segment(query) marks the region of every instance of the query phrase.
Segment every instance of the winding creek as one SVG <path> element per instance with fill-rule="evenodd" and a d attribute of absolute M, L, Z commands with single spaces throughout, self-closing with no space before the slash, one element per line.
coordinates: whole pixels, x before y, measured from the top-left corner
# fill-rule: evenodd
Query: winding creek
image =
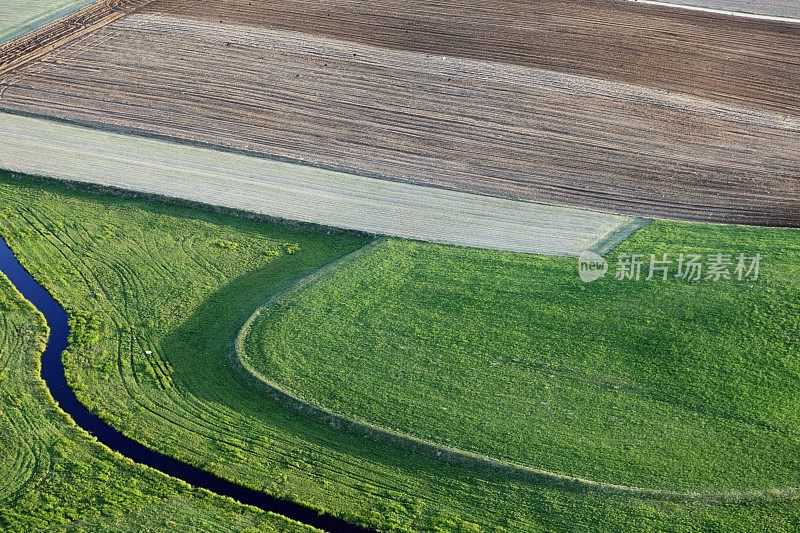
<path fill-rule="evenodd" d="M 4 273 L 21 294 L 43 314 L 50 328 L 50 334 L 42 358 L 41 375 L 52 395 L 62 409 L 82 428 L 106 446 L 138 463 L 146 465 L 192 485 L 264 510 L 274 512 L 303 523 L 331 532 L 359 532 L 368 530 L 331 516 L 325 515 L 293 502 L 272 497 L 266 494 L 232 483 L 198 468 L 150 449 L 127 437 L 94 414 L 81 404 L 67 382 L 61 354 L 67 347 L 69 335 L 68 314 L 55 300 L 22 266 L 4 240 L 0 237 L 0 272 Z"/>

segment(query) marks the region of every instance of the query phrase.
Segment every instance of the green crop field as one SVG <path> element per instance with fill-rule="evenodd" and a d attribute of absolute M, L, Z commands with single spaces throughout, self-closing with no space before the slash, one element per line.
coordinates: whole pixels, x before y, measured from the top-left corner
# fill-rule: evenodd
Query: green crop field
<path fill-rule="evenodd" d="M 276 515 L 268 515 L 204 492 L 193 490 L 184 484 L 121 458 L 95 442 L 73 425 L 56 407 L 39 377 L 39 359 L 45 341 L 47 329 L 42 317 L 13 289 L 6 278 L 0 273 L 0 420 L 0 521 L 0 531 L 53 531 L 68 527 L 77 530 L 130 530 L 173 531 L 179 529 L 230 531 L 249 529 L 265 531 L 307 530 Z"/>
<path fill-rule="evenodd" d="M 259 220 L 208 209 L 116 195 L 39 180 L 14 178 L 0 175 L 0 232 L 24 264 L 53 294 L 72 316 L 73 338 L 66 357 L 68 378 L 81 401 L 128 435 L 150 447 L 250 487 L 386 530 L 486 531 L 693 529 L 793 530 L 800 526 L 800 502 L 769 498 L 745 503 L 667 500 L 562 488 L 516 477 L 505 471 L 448 461 L 402 445 L 333 425 L 278 401 L 241 373 L 232 354 L 238 330 L 259 306 L 300 279 L 372 241 L 368 237 Z M 442 304 L 436 291 L 391 315 L 392 322 L 375 323 L 371 304 L 345 300 L 365 291 L 348 281 L 334 300 L 300 322 L 290 305 L 285 317 L 297 325 L 295 345 L 281 329 L 275 339 L 304 364 L 317 353 L 329 380 L 343 375 L 335 366 L 346 341 L 356 350 L 370 340 L 347 330 L 326 350 L 307 340 L 316 328 L 327 339 L 326 320 L 361 328 L 379 326 L 389 344 L 411 326 L 417 331 L 405 349 L 425 351 L 421 343 L 436 337 L 442 347 L 458 341 L 436 327 L 459 313 L 457 306 Z M 567 260 L 474 251 L 477 272 L 496 281 L 475 281 L 475 304 L 479 310 L 521 269 L 533 268 L 552 282 Z M 392 275 L 401 276 L 407 262 L 469 253 L 465 250 L 389 241 L 367 251 L 354 264 L 388 257 L 385 285 L 372 288 L 391 305 Z M 621 368 L 596 376 L 627 376 L 642 388 L 659 376 L 641 376 L 635 366 L 624 368 L 621 353 L 592 353 L 576 368 L 561 365 L 553 369 L 554 398 L 567 394 L 570 381 L 576 389 L 604 357 Z M 639 459 L 616 465 L 610 452 L 597 459 L 607 481 L 650 480 L 654 486 L 670 485 L 651 475 L 657 461 L 642 449 Z M 797 326 L 776 302 L 765 297 L 749 306 L 756 345 L 764 341 L 756 328 L 773 331 L 773 312 L 787 320 L 785 327 Z M 370 370 L 354 368 L 342 387 L 362 383 L 345 402 L 326 404 L 345 412 L 376 392 L 369 382 Z M 756 426 L 756 439 L 766 430 L 789 440 L 795 435 L 788 427 L 794 413 L 775 405 Z M 425 410 L 442 409 L 437 399 L 454 393 L 450 386 L 475 374 L 465 358 L 463 366 L 441 370 L 444 389 Z M 788 459 L 763 473 L 734 473 L 737 488 L 747 479 L 759 488 L 786 475 Z M 406 397 L 375 400 L 397 415 L 393 428 L 413 420 Z M 431 421 L 407 429 L 410 433 L 440 440 L 447 425 L 439 414 Z M 583 291 L 609 291 L 608 286 L 578 286 L 572 278 L 563 281 L 564 299 L 579 301 Z M 667 243 L 682 227 L 663 226 L 641 234 L 653 243 Z M 87 478 L 103 469 L 89 457 L 74 453 L 73 464 Z M 401 386 L 407 375 L 387 373 L 384 394 L 409 394 Z M 663 314 L 678 312 L 668 306 L 668 295 L 681 287 L 664 284 L 647 289 L 664 302 Z M 459 287 L 458 269 L 446 264 L 432 269 L 450 280 L 441 291 Z M 312 388 L 305 377 L 287 385 L 328 403 L 323 389 Z M 536 373 L 506 354 L 501 362 L 510 376 Z M 707 401 L 745 416 L 757 409 L 711 397 Z M 496 440 L 468 444 L 457 435 L 450 441 L 499 454 Z M 587 401 L 604 390 L 601 382 L 576 392 L 575 401 Z M 77 509 L 73 516 L 94 528 L 100 519 L 92 511 Z M 352 414 L 376 423 L 387 421 L 380 408 Z M 697 226 L 697 238 L 716 245 L 722 234 Z M 114 496 L 127 494 L 143 506 L 149 497 L 96 484 Z M 670 487 L 713 480 L 687 472 Z M 432 308 L 429 322 L 415 324 L 413 314 L 419 306 Z M 529 450 L 505 454 L 512 459 L 540 465 Z M 629 312 L 647 322 L 652 303 L 629 297 L 628 302 L 641 303 L 642 313 Z M 499 300 L 506 308 L 528 309 L 531 304 L 521 299 Z M 113 475 L 114 484 L 133 485 L 124 475 L 145 475 L 131 465 L 129 474 Z M 577 460 L 596 452 L 599 444 L 584 441 Z M 462 312 L 459 333 L 469 338 L 471 317 Z M 327 286 L 327 273 L 307 289 L 312 296 Z M 674 377 L 677 394 L 694 389 L 689 375 L 684 383 Z M 591 474 L 589 459 L 570 467 L 581 474 Z M 596 435 L 612 446 L 613 424 Z M 344 318 L 337 310 L 358 309 L 364 314 Z M 590 423 L 581 429 L 576 407 L 575 433 L 592 431 Z M 317 310 L 318 298 L 295 303 Z M 278 377 L 285 379 L 297 370 L 286 365 Z M 493 339 L 487 339 L 486 362 L 491 362 Z M 5 506 L 4 515 L 17 512 L 19 503 Z M 503 425 L 489 419 L 487 429 L 496 431 Z M 536 447 L 536 436 L 529 437 L 522 447 Z M 745 375 L 737 386 L 755 387 Z M 380 366 L 374 353 L 364 364 Z M 436 361 L 419 367 L 424 372 L 432 371 Z M 519 413 L 525 423 L 535 413 Z M 730 437 L 719 434 L 720 447 Z M 763 345 L 763 358 L 773 349 Z M 791 357 L 782 362 L 791 371 Z M 179 505 L 174 498 L 161 505 Z M 35 408 L 20 402 L 25 412 Z"/>
<path fill-rule="evenodd" d="M 667 280 L 619 281 L 610 276 L 587 285 L 578 278 L 576 260 L 496 252 L 391 240 L 265 309 L 253 325 L 245 346 L 247 359 L 263 377 L 311 403 L 372 424 L 459 449 L 562 474 L 622 485 L 695 492 L 741 491 L 800 487 L 800 231 L 712 226 L 659 222 L 640 231 L 619 248 L 616 253 L 666 253 L 676 259 L 680 253 L 762 253 L 759 282 Z"/>

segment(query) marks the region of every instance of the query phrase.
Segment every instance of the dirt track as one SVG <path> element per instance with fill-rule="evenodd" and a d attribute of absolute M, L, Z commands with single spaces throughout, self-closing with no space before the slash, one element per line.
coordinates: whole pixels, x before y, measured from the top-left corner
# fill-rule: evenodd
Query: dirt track
<path fill-rule="evenodd" d="M 462 1 L 454 15 L 451 3 L 384 2 L 248 2 L 202 3 L 184 0 L 157 0 L 145 8 L 0 79 L 0 107 L 164 135 L 378 177 L 513 198 L 603 209 L 622 213 L 769 225 L 800 226 L 800 28 L 626 4 L 545 0 L 541 2 Z"/>

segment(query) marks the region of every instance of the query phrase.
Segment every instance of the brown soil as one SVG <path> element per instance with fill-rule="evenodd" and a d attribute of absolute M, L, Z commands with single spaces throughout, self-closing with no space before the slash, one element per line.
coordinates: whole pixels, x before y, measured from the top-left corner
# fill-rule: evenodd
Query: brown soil
<path fill-rule="evenodd" d="M 354 2 L 157 0 L 139 11 L 0 78 L 0 107 L 177 138 L 385 178 L 534 201 L 589 207 L 628 214 L 768 225 L 800 226 L 800 27 L 609 2 L 539 2 L 461 1 L 455 10 L 453 2 Z"/>
<path fill-rule="evenodd" d="M 513 63 L 634 83 L 711 98 L 800 114 L 800 25 L 789 25 L 622 2 L 571 0 L 461 0 L 457 1 L 383 0 L 374 3 L 355 0 L 285 0 L 278 2 L 239 0 L 205 3 L 198 9 L 198 0 L 160 0 L 144 11 L 214 22 L 284 29 L 384 47 L 434 54 Z"/>

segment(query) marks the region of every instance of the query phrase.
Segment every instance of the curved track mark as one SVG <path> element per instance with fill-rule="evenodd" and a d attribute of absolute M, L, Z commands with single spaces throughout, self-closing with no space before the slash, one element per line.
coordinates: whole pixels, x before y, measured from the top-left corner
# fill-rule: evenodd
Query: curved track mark
<path fill-rule="evenodd" d="M 495 472 L 504 472 L 517 479 L 525 479 L 540 484 L 582 492 L 592 492 L 657 500 L 708 503 L 733 503 L 759 500 L 774 501 L 786 501 L 800 498 L 800 487 L 719 492 L 689 492 L 624 485 L 584 478 L 500 460 L 477 453 L 443 445 L 359 420 L 353 419 L 322 406 L 313 404 L 265 376 L 248 361 L 245 350 L 245 343 L 253 325 L 261 314 L 281 299 L 306 287 L 322 276 L 343 265 L 354 260 L 385 240 L 380 238 L 300 279 L 287 289 L 272 296 L 247 320 L 237 335 L 231 358 L 242 374 L 280 401 L 298 410 L 309 414 L 335 427 L 348 428 L 380 441 L 388 442 L 448 461 Z"/>
<path fill-rule="evenodd" d="M 81 404 L 67 382 L 62 357 L 63 352 L 68 347 L 69 325 L 67 313 L 56 301 L 22 266 L 4 240 L 0 237 L 0 269 L 23 296 L 43 314 L 51 330 L 42 359 L 41 375 L 53 397 L 62 409 L 83 429 L 109 448 L 132 460 L 190 484 L 269 512 L 273 512 L 308 525 L 332 532 L 361 532 L 369 530 L 338 518 L 326 515 L 294 502 L 279 499 L 225 480 L 203 470 L 150 449 L 127 437 L 94 414 Z"/>

